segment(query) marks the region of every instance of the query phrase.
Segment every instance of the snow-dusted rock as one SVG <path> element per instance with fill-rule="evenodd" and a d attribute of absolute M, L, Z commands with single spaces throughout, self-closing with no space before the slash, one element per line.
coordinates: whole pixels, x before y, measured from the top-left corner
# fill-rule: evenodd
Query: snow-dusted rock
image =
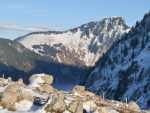
<path fill-rule="evenodd" d="M 15 103 L 16 111 L 23 112 L 29 111 L 33 105 L 33 102 L 28 100 L 22 100 L 22 101 Z"/>
<path fill-rule="evenodd" d="M 97 107 L 96 103 L 92 100 L 88 101 L 87 101 L 83 103 L 83 108 L 87 111 L 85 112 L 89 112 L 90 113 L 90 112 L 94 113 L 96 111 Z"/>
<path fill-rule="evenodd" d="M 76 101 L 72 101 L 69 105 L 67 109 L 69 111 L 72 113 L 83 113 L 83 102 L 82 104 L 81 100 L 74 100 Z"/>
<path fill-rule="evenodd" d="M 38 91 L 42 93 L 53 93 L 55 91 L 53 87 L 51 85 L 53 82 L 53 77 L 51 75 L 45 74 L 34 74 L 36 75 L 32 75 L 30 78 L 30 82 L 29 87 Z"/>
<path fill-rule="evenodd" d="M 53 82 L 53 77 L 52 76 L 47 74 L 42 73 L 40 74 L 35 74 L 30 77 L 30 85 L 33 87 L 38 87 L 38 85 L 43 84 L 47 84 L 51 85 Z"/>
<path fill-rule="evenodd" d="M 9 83 L 8 79 L 0 78 L 0 86 L 4 86 L 8 85 L 8 81 Z"/>
<path fill-rule="evenodd" d="M 50 112 L 59 113 L 63 113 L 64 112 L 66 108 L 64 100 L 65 99 L 64 94 L 59 92 L 58 94 L 57 92 L 57 94 L 53 96 L 52 101 L 51 99 L 47 105 L 46 104 L 45 110 L 47 113 Z"/>
<path fill-rule="evenodd" d="M 19 82 L 15 82 L 17 83 L 10 83 L 4 90 L 1 96 L 1 102 L 0 102 L 3 107 L 5 108 L 12 109 L 12 110 L 17 108 L 15 108 L 15 103 L 19 102 L 25 99 L 28 100 L 32 101 L 33 99 L 33 97 L 30 91 L 27 90 L 24 86 L 24 84 L 19 84 Z M 9 107 L 12 106 L 11 108 Z"/>
<path fill-rule="evenodd" d="M 80 93 L 85 92 L 85 88 L 86 87 L 77 85 L 72 89 L 72 93 L 76 94 L 78 93 L 82 94 Z"/>
<path fill-rule="evenodd" d="M 51 85 L 47 84 L 41 84 L 40 87 L 35 88 L 39 91 L 45 93 L 43 92 L 48 93 L 52 93 L 56 91 L 56 89 L 54 89 Z"/>

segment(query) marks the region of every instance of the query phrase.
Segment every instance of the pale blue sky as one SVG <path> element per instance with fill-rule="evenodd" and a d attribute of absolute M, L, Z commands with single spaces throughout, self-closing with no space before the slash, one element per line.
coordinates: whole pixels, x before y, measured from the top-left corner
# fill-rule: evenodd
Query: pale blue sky
<path fill-rule="evenodd" d="M 123 16 L 126 21 L 128 25 L 132 25 L 137 21 L 135 20 L 140 20 L 143 16 L 144 14 L 150 10 L 150 1 L 148 0 L 0 0 L 0 37 L 4 37 L 12 39 L 19 36 L 32 31 L 41 30 L 54 30 L 63 30 L 71 28 L 82 24 L 87 22 L 96 20 L 97 21 L 104 17 L 117 16 Z"/>

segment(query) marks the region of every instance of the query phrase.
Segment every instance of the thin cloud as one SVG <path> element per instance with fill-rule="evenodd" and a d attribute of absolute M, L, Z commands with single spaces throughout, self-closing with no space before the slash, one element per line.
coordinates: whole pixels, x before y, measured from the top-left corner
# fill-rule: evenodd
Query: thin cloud
<path fill-rule="evenodd" d="M 0 24 L 0 30 L 8 30 L 21 31 L 31 32 L 38 31 L 46 31 L 51 30 L 49 28 L 44 26 L 44 27 L 39 26 L 41 27 L 37 26 L 21 26 L 13 24 Z"/>

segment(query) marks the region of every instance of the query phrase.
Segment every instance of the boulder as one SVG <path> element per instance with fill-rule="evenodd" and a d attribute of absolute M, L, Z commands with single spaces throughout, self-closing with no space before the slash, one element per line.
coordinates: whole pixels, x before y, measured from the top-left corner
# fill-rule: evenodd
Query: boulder
<path fill-rule="evenodd" d="M 85 86 L 76 85 L 73 89 L 72 91 L 74 92 L 78 91 L 76 92 L 79 92 L 85 91 Z"/>
<path fill-rule="evenodd" d="M 77 85 L 73 88 L 72 93 L 79 96 L 84 96 L 86 91 L 85 92 L 85 88 L 86 87 Z"/>
<path fill-rule="evenodd" d="M 41 84 L 47 84 L 51 85 L 53 82 L 53 77 L 51 75 L 45 74 L 35 74 L 30 77 L 30 81 L 31 85 L 36 86 L 40 85 Z"/>
<path fill-rule="evenodd" d="M 53 111 L 56 111 L 54 112 L 58 113 L 56 112 L 61 113 L 65 111 L 65 105 L 64 98 L 65 98 L 63 93 L 59 93 L 58 92 L 57 97 L 53 106 Z"/>
<path fill-rule="evenodd" d="M 42 84 L 38 87 L 37 88 L 37 89 L 39 92 L 46 93 L 50 94 L 55 92 L 55 90 L 51 85 L 47 84 Z"/>
<path fill-rule="evenodd" d="M 45 107 L 45 111 L 47 112 L 54 113 L 63 113 L 64 112 L 66 108 L 64 100 L 65 96 L 64 98 L 64 94 L 60 93 L 57 94 L 52 97 L 52 98 L 51 102 Z"/>
<path fill-rule="evenodd" d="M 14 106 L 15 104 L 18 100 L 17 95 L 15 93 L 9 94 L 11 93 L 4 93 L 4 94 L 1 99 L 1 105 L 4 109 L 5 108 L 9 110 L 13 107 L 14 110 L 15 108 Z M 11 100 L 11 101 L 10 102 L 10 100 Z M 11 108 L 11 106 L 12 106 L 12 107 Z"/>
<path fill-rule="evenodd" d="M 50 86 L 53 82 L 53 80 L 54 80 L 52 75 L 44 74 L 46 75 L 42 76 L 41 77 L 44 82 L 44 84 L 49 84 Z"/>
<path fill-rule="evenodd" d="M 97 106 L 93 100 L 90 100 L 83 103 L 83 108 L 88 112 L 92 112 L 93 113 L 95 110 L 96 112 Z"/>
<path fill-rule="evenodd" d="M 0 86 L 3 87 L 7 85 L 8 85 L 8 80 L 3 78 L 0 78 Z"/>
<path fill-rule="evenodd" d="M 129 109 L 130 109 L 134 111 L 140 111 L 140 108 L 135 102 L 131 101 L 131 103 L 130 101 L 128 105 Z"/>
<path fill-rule="evenodd" d="M 81 101 L 79 100 L 74 100 L 74 101 L 70 103 L 67 109 L 69 110 L 67 111 L 70 111 L 72 113 L 83 113 L 83 105 Z"/>
<path fill-rule="evenodd" d="M 23 84 L 19 84 L 18 82 L 14 82 L 14 83 L 9 84 L 4 91 L 1 96 L 1 105 L 5 108 L 9 109 L 11 107 L 9 106 L 14 106 L 15 104 L 16 103 L 20 101 L 25 99 L 30 100 L 32 100 L 33 97 L 32 97 L 31 93 L 30 93 L 27 91 L 26 90 L 23 86 Z"/>
<path fill-rule="evenodd" d="M 22 86 L 20 84 L 16 83 L 11 83 L 13 84 L 9 84 L 4 91 L 2 95 L 2 100 L 4 100 L 7 99 L 5 100 L 12 98 L 12 100 L 18 101 L 22 99 L 23 99 Z"/>

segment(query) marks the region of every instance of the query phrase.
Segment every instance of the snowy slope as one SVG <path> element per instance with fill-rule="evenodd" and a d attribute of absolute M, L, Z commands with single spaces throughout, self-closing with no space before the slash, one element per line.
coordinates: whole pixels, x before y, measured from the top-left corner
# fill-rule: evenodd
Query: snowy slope
<path fill-rule="evenodd" d="M 95 92 L 100 95 L 105 94 L 106 97 L 116 99 L 123 100 L 127 99 L 129 100 L 133 100 L 137 101 L 139 105 L 143 108 L 150 108 L 150 12 L 146 14 L 141 22 L 137 22 L 135 26 L 129 31 L 129 33 L 122 37 L 122 39 L 116 42 L 108 51 L 99 61 L 95 67 L 94 71 L 91 73 L 88 79 L 86 84 L 89 89 L 94 92 Z"/>
<path fill-rule="evenodd" d="M 112 17 L 110 18 L 105 18 L 100 21 L 87 23 L 76 28 L 61 32 L 56 31 L 42 32 L 37 32 L 31 33 L 17 39 L 15 40 L 22 44 L 27 48 L 39 54 L 44 56 L 48 56 L 56 61 L 60 63 L 75 65 L 80 65 L 93 66 L 95 63 L 104 52 L 111 46 L 113 42 L 120 38 L 123 34 L 129 30 L 129 27 L 126 25 L 124 20 L 120 17 Z"/>

